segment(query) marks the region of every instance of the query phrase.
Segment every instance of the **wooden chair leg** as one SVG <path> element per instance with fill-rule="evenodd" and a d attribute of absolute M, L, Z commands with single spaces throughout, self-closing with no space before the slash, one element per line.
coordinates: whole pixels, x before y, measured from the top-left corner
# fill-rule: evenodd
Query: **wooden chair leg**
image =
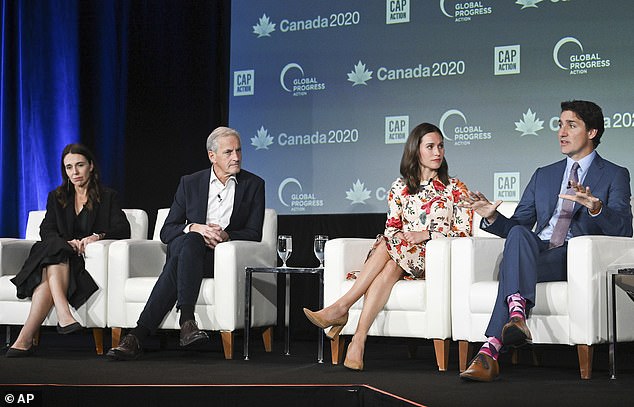
<path fill-rule="evenodd" d="M 345 339 L 340 335 L 335 339 L 331 341 L 331 360 L 333 365 L 337 365 L 343 361 L 344 350 L 345 344 Z"/>
<path fill-rule="evenodd" d="M 111 342 L 112 348 L 117 348 L 115 347 L 119 346 L 122 330 L 122 328 L 118 327 L 115 327 L 111 328 Z"/>
<path fill-rule="evenodd" d="M 93 328 L 93 337 L 95 342 L 95 346 L 96 352 L 99 355 L 103 355 L 104 353 L 103 338 L 103 329 L 101 328 Z"/>
<path fill-rule="evenodd" d="M 271 326 L 266 328 L 265 328 L 262 333 L 263 343 L 264 341 L 264 347 L 266 352 L 270 352 L 272 351 L 273 331 L 273 327 Z"/>
<path fill-rule="evenodd" d="M 581 379 L 590 379 L 592 374 L 593 351 L 593 347 L 588 345 L 577 345 Z"/>
<path fill-rule="evenodd" d="M 234 331 L 221 331 L 221 336 L 224 353 L 225 359 L 229 360 L 233 359 L 233 353 L 234 335 Z"/>
<path fill-rule="evenodd" d="M 434 339 L 434 344 L 436 359 L 439 371 L 446 371 L 448 366 L 450 339 Z"/>
<path fill-rule="evenodd" d="M 472 348 L 472 344 L 467 341 L 459 341 L 459 368 L 460 372 L 466 371 L 468 361 L 471 359 Z"/>
<path fill-rule="evenodd" d="M 511 362 L 513 365 L 517 365 L 519 362 L 519 350 L 515 348 L 511 350 Z"/>

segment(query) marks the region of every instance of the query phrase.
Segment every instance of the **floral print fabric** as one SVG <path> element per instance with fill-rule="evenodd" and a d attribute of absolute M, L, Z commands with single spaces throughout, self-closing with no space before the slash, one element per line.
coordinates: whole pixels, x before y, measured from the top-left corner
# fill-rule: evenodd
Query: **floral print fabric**
<path fill-rule="evenodd" d="M 399 232 L 429 230 L 432 239 L 447 237 L 463 237 L 472 235 L 473 211 L 457 206 L 464 198 L 468 190 L 465 184 L 455 178 L 450 178 L 449 184 L 445 185 L 436 179 L 422 183 L 419 191 L 415 194 L 410 194 L 403 180 L 399 178 L 392 185 L 388 195 L 388 211 L 385 231 L 383 235 L 378 236 L 375 245 L 381 242 L 385 242 L 390 256 L 405 272 L 408 276 L 418 279 L 425 279 L 425 254 L 426 242 L 418 244 L 412 244 L 395 236 Z"/>

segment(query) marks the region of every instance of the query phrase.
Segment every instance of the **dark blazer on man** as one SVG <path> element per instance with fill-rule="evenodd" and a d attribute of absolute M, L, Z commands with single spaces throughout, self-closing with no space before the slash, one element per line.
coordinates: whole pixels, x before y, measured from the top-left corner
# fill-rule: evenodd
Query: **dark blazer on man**
<path fill-rule="evenodd" d="M 183 235 L 183 230 L 186 225 L 192 223 L 205 224 L 211 172 L 210 168 L 182 177 L 179 184 L 170 210 L 160 234 L 161 239 L 166 245 L 179 236 Z M 237 183 L 235 190 L 234 206 L 229 225 L 225 229 L 232 240 L 239 240 L 260 241 L 262 237 L 262 229 L 264 217 L 265 202 L 264 187 L 264 180 L 249 171 L 242 169 L 236 176 Z"/>
<path fill-rule="evenodd" d="M 591 164 L 583 183 L 590 188 L 592 194 L 604 203 L 601 212 L 597 217 L 592 217 L 586 208 L 576 203 L 573 210 L 573 217 L 570 225 L 572 236 L 593 235 L 626 236 L 632 236 L 632 211 L 630 201 L 631 196 L 629 170 L 604 159 L 597 153 Z M 499 213 L 495 222 L 488 226 L 480 225 L 484 230 L 502 237 L 506 237 L 510 229 L 515 225 L 519 224 L 532 228 L 535 224 L 535 232 L 538 233 L 546 227 L 555 210 L 566 165 L 565 159 L 544 167 L 538 168 L 532 176 L 512 217 L 508 219 Z"/>

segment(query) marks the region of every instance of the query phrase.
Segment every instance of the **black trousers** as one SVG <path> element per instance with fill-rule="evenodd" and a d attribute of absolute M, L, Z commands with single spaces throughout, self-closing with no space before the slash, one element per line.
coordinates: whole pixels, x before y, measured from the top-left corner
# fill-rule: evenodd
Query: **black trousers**
<path fill-rule="evenodd" d="M 195 305 L 198 297 L 203 277 L 213 277 L 214 251 L 206 246 L 202 235 L 194 232 L 190 232 L 173 240 L 168 244 L 166 263 L 137 322 L 138 325 L 147 328 L 152 332 L 156 330 L 175 303 L 179 309 L 183 305 Z"/>

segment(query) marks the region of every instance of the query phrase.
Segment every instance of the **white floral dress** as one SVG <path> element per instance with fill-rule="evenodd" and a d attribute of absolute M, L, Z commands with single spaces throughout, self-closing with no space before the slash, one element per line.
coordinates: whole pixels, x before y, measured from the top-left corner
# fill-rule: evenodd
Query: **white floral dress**
<path fill-rule="evenodd" d="M 436 179 L 421 183 L 421 187 L 418 193 L 410 195 L 407 187 L 402 179 L 398 178 L 392 185 L 388 195 L 388 211 L 385 231 L 383 235 L 378 236 L 375 245 L 381 242 L 386 243 L 390 257 L 403 269 L 407 277 L 418 279 L 425 279 L 425 254 L 426 242 L 418 244 L 412 244 L 395 236 L 397 232 L 418 231 L 429 230 L 432 239 L 446 237 L 462 237 L 472 235 L 473 211 L 456 205 L 463 200 L 468 190 L 465 184 L 455 178 L 450 178 L 449 184 L 445 185 Z"/>

